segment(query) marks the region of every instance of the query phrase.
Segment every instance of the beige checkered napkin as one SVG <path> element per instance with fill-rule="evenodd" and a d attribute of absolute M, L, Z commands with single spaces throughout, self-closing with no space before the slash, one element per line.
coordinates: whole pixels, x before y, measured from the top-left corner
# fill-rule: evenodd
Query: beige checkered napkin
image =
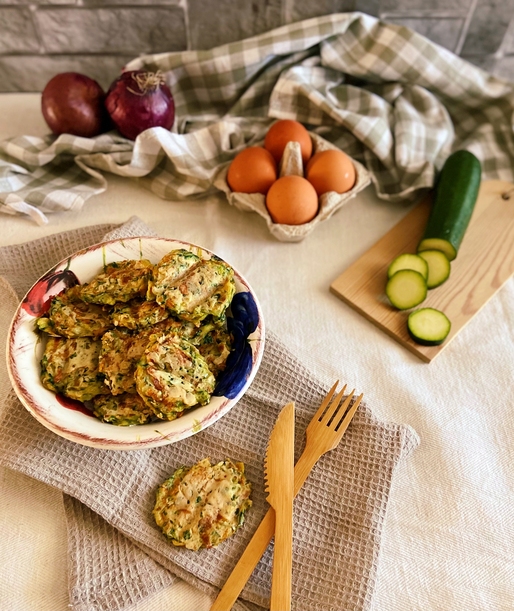
<path fill-rule="evenodd" d="M 70 585 L 72 606 L 78 610 L 94 609 L 109 611 L 121 609 L 178 577 L 212 595 L 222 586 L 267 509 L 263 479 L 263 458 L 269 435 L 280 409 L 289 399 L 296 403 L 296 457 L 302 450 L 306 425 L 327 391 L 270 330 L 261 367 L 247 393 L 227 415 L 203 432 L 177 443 L 153 450 L 118 452 L 97 450 L 70 442 L 45 429 L 23 408 L 12 391 L 5 400 L 0 428 L 0 463 L 51 485 L 65 492 L 70 542 Z M 377 421 L 366 403 L 359 410 L 338 448 L 321 458 L 295 501 L 294 578 L 294 610 L 310 611 L 349 608 L 358 611 L 370 609 L 388 497 L 398 463 L 419 443 L 411 427 Z M 241 531 L 218 547 L 196 553 L 170 545 L 156 528 L 151 514 L 157 486 L 181 465 L 194 463 L 207 456 L 216 461 L 227 457 L 243 461 L 253 488 L 253 506 Z M 12 269 L 16 267 L 18 289 L 26 290 L 36 278 L 29 263 L 38 255 L 54 262 L 71 252 L 68 234 L 62 234 L 33 243 L 0 249 L 0 274 L 12 280 Z M 269 599 L 272 553 L 269 547 L 242 594 L 239 609 L 267 606 Z M 150 233 L 137 218 L 115 230 L 118 236 Z M 104 228 L 88 228 L 73 234 L 74 246 L 87 239 L 97 242 Z"/>
<path fill-rule="evenodd" d="M 245 146 L 261 141 L 273 118 L 297 119 L 368 167 L 380 198 L 399 201 L 433 185 L 435 174 L 451 151 L 458 148 L 469 148 L 482 162 L 484 179 L 514 180 L 514 136 L 510 125 L 514 104 L 514 85 L 492 76 L 408 28 L 386 23 L 359 12 L 328 15 L 291 24 L 258 36 L 205 51 L 191 51 L 144 56 L 131 61 L 125 68 L 163 70 L 174 96 L 177 120 L 173 132 L 158 128 L 148 130 L 132 143 L 113 132 L 89 139 L 66 135 L 38 138 L 27 135 L 0 142 L 0 212 L 29 215 L 42 224 L 48 212 L 80 208 L 88 197 L 107 188 L 103 171 L 138 179 L 155 193 L 166 200 L 188 199 L 214 191 L 215 175 Z"/>

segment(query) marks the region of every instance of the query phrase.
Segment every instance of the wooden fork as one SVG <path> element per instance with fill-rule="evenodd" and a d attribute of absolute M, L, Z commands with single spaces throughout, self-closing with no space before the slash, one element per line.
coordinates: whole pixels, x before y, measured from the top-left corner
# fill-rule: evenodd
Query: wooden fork
<path fill-rule="evenodd" d="M 298 493 L 318 459 L 327 452 L 333 449 L 338 445 L 355 413 L 362 399 L 362 394 L 352 402 L 354 395 L 355 389 L 342 401 L 346 388 L 346 384 L 332 401 L 338 382 L 336 382 L 327 395 L 306 429 L 306 444 L 303 452 L 295 466 L 294 473 L 294 495 Z M 248 545 L 210 609 L 210 611 L 230 611 L 237 598 L 245 585 L 273 537 L 275 529 L 275 512 L 270 508 L 259 525 Z"/>

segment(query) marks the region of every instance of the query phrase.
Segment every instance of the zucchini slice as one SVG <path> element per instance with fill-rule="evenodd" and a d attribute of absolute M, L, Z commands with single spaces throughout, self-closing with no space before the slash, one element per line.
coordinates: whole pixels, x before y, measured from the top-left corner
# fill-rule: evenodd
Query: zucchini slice
<path fill-rule="evenodd" d="M 404 269 L 410 269 L 420 272 L 426 281 L 429 271 L 427 261 L 419 255 L 415 254 L 405 253 L 396 257 L 389 266 L 387 271 L 388 279 L 398 271 Z"/>
<path fill-rule="evenodd" d="M 409 334 L 416 343 L 427 346 L 435 346 L 443 343 L 451 330 L 451 322 L 443 312 L 433 308 L 426 307 L 418 309 L 410 313 L 407 322 L 407 326 Z"/>
<path fill-rule="evenodd" d="M 433 204 L 423 236 L 416 251 L 435 250 L 442 250 L 450 261 L 456 257 L 473 212 L 478 195 L 481 179 L 481 164 L 474 154 L 466 150 L 459 150 L 449 156 L 443 166 L 437 182 Z"/>
<path fill-rule="evenodd" d="M 426 282 L 421 273 L 417 271 L 408 269 L 404 269 L 396 272 L 387 282 L 385 291 L 388 298 L 392 305 L 401 310 L 409 309 L 418 305 L 426 298 L 427 292 L 427 287 Z"/>
<path fill-rule="evenodd" d="M 442 251 L 436 250 L 427 250 L 419 253 L 419 256 L 425 260 L 428 265 L 428 276 L 426 280 L 427 288 L 431 289 L 441 285 L 450 277 L 451 265 L 446 255 Z"/>

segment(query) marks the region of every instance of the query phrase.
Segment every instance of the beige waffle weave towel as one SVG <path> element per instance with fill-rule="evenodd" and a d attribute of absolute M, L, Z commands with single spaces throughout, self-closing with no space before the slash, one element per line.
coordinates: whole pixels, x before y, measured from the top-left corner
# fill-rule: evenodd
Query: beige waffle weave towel
<path fill-rule="evenodd" d="M 327 391 L 281 343 L 273 333 L 269 331 L 264 357 L 258 374 L 245 396 L 225 417 L 201 433 L 177 443 L 152 450 L 120 452 L 91 449 L 61 438 L 41 426 L 21 405 L 11 390 L 3 404 L 0 428 L 0 463 L 63 490 L 69 529 L 70 602 L 73 610 L 120 610 L 180 578 L 212 595 L 222 586 L 267 509 L 263 480 L 263 458 L 269 434 L 282 405 L 293 399 L 296 405 L 296 457 L 304 446 L 304 432 L 310 418 Z M 305 611 L 350 609 L 357 611 L 370 609 L 389 494 L 397 464 L 415 448 L 419 439 L 411 427 L 378 421 L 364 402 L 338 448 L 321 458 L 295 501 L 294 528 L 293 609 Z M 253 486 L 253 505 L 243 529 L 217 548 L 195 552 L 171 546 L 155 527 L 151 513 L 157 486 L 181 465 L 193 464 L 206 456 L 218 461 L 227 457 L 243 461 Z M 57 261 L 80 248 L 107 238 L 153 234 L 139 219 L 134 218 L 121 227 L 97 226 L 56 235 L 30 243 L 0 249 L 0 276 L 9 281 L 20 298 L 33 282 Z M 243 592 L 236 608 L 268 607 L 273 546 L 269 547 Z"/>

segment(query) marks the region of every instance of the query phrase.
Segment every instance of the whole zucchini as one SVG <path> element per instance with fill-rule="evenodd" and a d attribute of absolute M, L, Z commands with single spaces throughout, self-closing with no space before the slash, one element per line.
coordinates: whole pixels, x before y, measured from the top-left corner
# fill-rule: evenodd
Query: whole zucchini
<path fill-rule="evenodd" d="M 449 156 L 443 166 L 436 185 L 434 200 L 424 234 L 418 246 L 417 251 L 434 250 L 440 250 L 451 260 L 455 259 L 473 212 L 478 195 L 481 179 L 481 164 L 474 154 L 466 150 L 458 150 Z"/>

